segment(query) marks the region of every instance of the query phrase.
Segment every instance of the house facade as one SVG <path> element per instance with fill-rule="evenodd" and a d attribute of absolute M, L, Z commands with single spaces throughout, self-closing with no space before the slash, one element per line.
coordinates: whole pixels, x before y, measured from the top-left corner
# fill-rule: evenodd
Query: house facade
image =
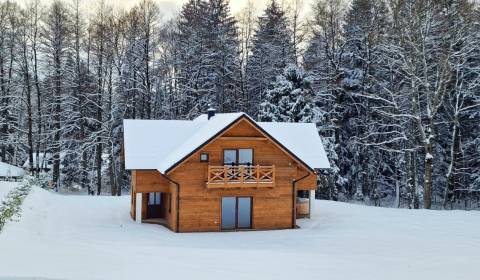
<path fill-rule="evenodd" d="M 203 115 L 192 121 L 168 121 L 124 120 L 125 140 L 125 165 L 132 172 L 131 193 L 131 217 L 139 222 L 163 224 L 175 232 L 193 232 L 235 230 L 261 230 L 295 228 L 297 217 L 309 215 L 311 195 L 317 187 L 317 177 L 316 170 L 329 168 L 328 160 L 314 124 L 272 123 L 262 123 L 256 122 L 244 113 L 219 114 L 213 115 L 210 111 L 210 115 Z"/>

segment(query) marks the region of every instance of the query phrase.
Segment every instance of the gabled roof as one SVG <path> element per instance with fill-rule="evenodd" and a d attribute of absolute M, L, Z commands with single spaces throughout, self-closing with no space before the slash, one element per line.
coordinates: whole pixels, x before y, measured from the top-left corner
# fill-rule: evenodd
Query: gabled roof
<path fill-rule="evenodd" d="M 310 169 L 325 169 L 330 167 L 322 142 L 318 134 L 315 124 L 307 123 L 274 123 L 256 122 L 244 113 L 227 113 L 223 114 L 217 114 L 209 120 L 206 115 L 202 115 L 192 121 L 158 120 L 124 120 L 125 161 L 126 169 L 156 169 L 165 174 L 188 157 L 194 152 L 209 142 L 239 120 L 244 118 L 256 126 L 264 133 L 290 153 L 294 157 Z"/>

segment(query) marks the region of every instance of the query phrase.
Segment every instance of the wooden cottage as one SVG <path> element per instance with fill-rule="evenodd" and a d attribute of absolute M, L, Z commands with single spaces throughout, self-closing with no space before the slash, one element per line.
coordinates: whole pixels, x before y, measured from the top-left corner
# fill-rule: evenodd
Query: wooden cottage
<path fill-rule="evenodd" d="M 132 171 L 131 194 L 131 217 L 139 222 L 163 224 L 172 230 L 178 232 L 190 232 L 236 230 L 261 230 L 295 228 L 297 217 L 309 215 L 310 201 L 317 186 L 316 170 L 330 167 L 315 125 L 310 123 L 271 123 L 257 122 L 244 113 L 215 114 L 213 110 L 207 115 L 202 115 L 192 121 L 164 120 L 124 120 L 125 146 L 125 168 Z"/>

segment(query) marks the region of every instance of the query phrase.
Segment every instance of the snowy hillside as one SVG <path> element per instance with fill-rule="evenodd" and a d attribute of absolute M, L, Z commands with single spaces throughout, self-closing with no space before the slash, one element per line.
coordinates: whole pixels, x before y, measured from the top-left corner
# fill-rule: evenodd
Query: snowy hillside
<path fill-rule="evenodd" d="M 407 210 L 376 208 L 324 201 L 316 201 L 313 219 L 300 222 L 301 229 L 255 232 L 176 234 L 158 225 L 137 224 L 128 217 L 130 197 L 109 197 L 65 196 L 34 188 L 24 202 L 23 215 L 19 222 L 10 222 L 0 235 L 0 278 L 12 276 L 59 278 L 64 279 L 140 279 L 160 275 L 177 279 L 376 279 L 476 279 L 480 263 L 480 212 Z"/>

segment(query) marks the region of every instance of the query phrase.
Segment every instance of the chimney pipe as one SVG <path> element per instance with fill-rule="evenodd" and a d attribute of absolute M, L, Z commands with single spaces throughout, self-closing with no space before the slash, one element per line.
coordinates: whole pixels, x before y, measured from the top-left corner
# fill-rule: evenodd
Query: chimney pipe
<path fill-rule="evenodd" d="M 213 107 L 209 106 L 209 108 L 207 110 L 208 120 L 214 116 L 215 116 L 216 111 Z"/>

